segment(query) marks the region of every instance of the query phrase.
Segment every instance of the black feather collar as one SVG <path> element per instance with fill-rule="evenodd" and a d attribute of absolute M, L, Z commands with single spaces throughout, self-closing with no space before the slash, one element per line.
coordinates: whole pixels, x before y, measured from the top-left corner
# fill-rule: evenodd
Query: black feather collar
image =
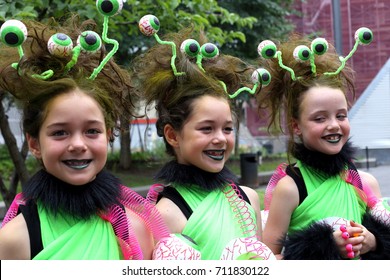
<path fill-rule="evenodd" d="M 337 154 L 333 155 L 329 155 L 307 149 L 303 144 L 296 144 L 292 156 L 301 161 L 305 164 L 319 171 L 321 171 L 328 175 L 333 176 L 338 174 L 345 169 L 346 165 L 351 165 L 356 149 L 352 146 L 349 140 L 343 147 L 341 151 Z"/>
<path fill-rule="evenodd" d="M 156 174 L 155 179 L 160 182 L 166 185 L 173 183 L 184 185 L 197 185 L 201 188 L 205 190 L 210 191 L 217 189 L 222 189 L 228 184 L 234 183 L 237 184 L 237 178 L 228 168 L 224 167 L 220 172 L 216 173 L 207 172 L 195 166 L 189 165 L 185 165 L 177 163 L 177 161 L 171 161 L 164 165 L 162 169 Z"/>

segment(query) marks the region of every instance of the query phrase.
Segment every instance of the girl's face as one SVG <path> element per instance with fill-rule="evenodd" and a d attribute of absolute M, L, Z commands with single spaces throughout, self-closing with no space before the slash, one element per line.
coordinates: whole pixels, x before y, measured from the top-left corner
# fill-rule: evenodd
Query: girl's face
<path fill-rule="evenodd" d="M 342 148 L 347 141 L 350 133 L 350 126 L 347 114 L 348 114 L 347 101 L 344 94 L 341 90 L 327 87 L 313 87 L 307 91 L 303 98 L 300 108 L 300 114 L 299 119 L 293 121 L 293 125 L 294 133 L 301 138 L 304 145 L 309 149 L 331 155 L 339 153 Z"/>
<path fill-rule="evenodd" d="M 38 140 L 27 135 L 30 150 L 36 158 L 41 159 L 47 172 L 67 183 L 74 185 L 83 185 L 95 179 L 97 173 L 101 171 L 106 163 L 108 146 L 108 135 L 103 114 L 97 102 L 92 98 L 78 90 L 75 90 L 71 92 L 57 96 L 48 105 L 45 119 L 40 129 Z"/>
<path fill-rule="evenodd" d="M 206 171 L 215 173 L 221 171 L 229 157 L 234 147 L 235 139 L 233 129 L 234 127 L 231 110 L 227 101 L 223 99 L 209 96 L 204 96 L 194 101 L 193 106 L 193 110 L 191 114 L 184 124 L 183 129 L 179 132 L 169 131 L 175 136 L 169 136 L 171 143 L 175 150 L 178 162 L 182 164 L 193 165 Z"/>

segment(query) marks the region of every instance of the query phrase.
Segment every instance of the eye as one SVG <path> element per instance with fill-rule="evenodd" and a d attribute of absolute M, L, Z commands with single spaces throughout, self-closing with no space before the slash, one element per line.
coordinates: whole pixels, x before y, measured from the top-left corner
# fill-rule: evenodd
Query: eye
<path fill-rule="evenodd" d="M 219 50 L 215 44 L 210 43 L 206 43 L 201 46 L 200 51 L 203 57 L 207 59 L 211 59 L 217 57 L 219 54 Z"/>
<path fill-rule="evenodd" d="M 343 119 L 347 118 L 347 115 L 343 114 L 339 114 L 338 116 L 337 114 L 337 118 L 340 120 L 345 120 Z"/>
<path fill-rule="evenodd" d="M 293 55 L 295 59 L 299 62 L 303 62 L 309 60 L 310 58 L 311 52 L 309 48 L 307 46 L 303 45 L 298 45 L 294 50 Z"/>
<path fill-rule="evenodd" d="M 209 132 L 213 129 L 212 128 L 211 126 L 204 126 L 206 127 L 201 127 L 199 130 L 203 132 Z"/>
<path fill-rule="evenodd" d="M 255 84 L 260 82 L 262 86 L 267 86 L 271 81 L 271 75 L 268 70 L 267 70 L 263 68 L 257 68 L 252 74 L 251 78 L 253 83 L 255 83 Z"/>
<path fill-rule="evenodd" d="M 259 55 L 262 57 L 267 59 L 272 58 L 275 56 L 277 49 L 276 44 L 273 42 L 269 40 L 263 40 L 258 46 L 257 50 Z"/>
<path fill-rule="evenodd" d="M 102 132 L 98 129 L 88 129 L 86 132 L 86 134 L 97 135 L 95 134 L 99 134 Z"/>
<path fill-rule="evenodd" d="M 26 40 L 27 36 L 27 29 L 26 27 L 21 21 L 17 20 L 8 20 L 1 26 L 0 31 L 0 37 L 2 42 L 8 46 L 13 47 L 17 47 L 19 46 Z"/>
<path fill-rule="evenodd" d="M 234 129 L 231 127 L 228 127 L 224 128 L 224 131 L 229 134 L 232 132 L 233 132 Z"/>
<path fill-rule="evenodd" d="M 102 41 L 100 37 L 96 32 L 92 31 L 84 31 L 79 36 L 77 40 L 77 45 L 79 45 L 83 51 L 92 53 L 96 52 L 100 49 L 102 45 Z"/>
<path fill-rule="evenodd" d="M 51 54 L 58 57 L 65 57 L 70 55 L 72 51 L 73 47 L 73 43 L 71 39 L 68 35 L 61 33 L 57 33 L 53 35 L 52 35 L 48 41 L 47 46 L 48 44 L 48 49 Z"/>
<path fill-rule="evenodd" d="M 102 15 L 106 16 L 110 16 L 114 15 L 118 13 L 122 10 L 123 6 L 123 0 L 97 0 L 96 2 L 96 6 L 98 10 Z"/>
<path fill-rule="evenodd" d="M 184 53 L 190 57 L 196 57 L 199 53 L 201 48 L 199 43 L 196 40 L 192 39 L 188 39 L 184 41 L 183 41 L 180 47 L 181 52 Z"/>
<path fill-rule="evenodd" d="M 371 43 L 373 39 L 373 34 L 371 30 L 365 27 L 360 27 L 355 33 L 355 40 L 360 42 L 358 43 L 361 44 L 365 44 L 367 45 Z"/>
<path fill-rule="evenodd" d="M 311 44 L 311 48 L 312 52 L 318 55 L 321 55 L 328 51 L 328 42 L 323 38 L 317 38 L 313 40 Z"/>
<path fill-rule="evenodd" d="M 160 27 L 160 23 L 157 17 L 153 15 L 146 15 L 142 17 L 139 22 L 139 29 L 143 34 L 147 36 L 151 36 L 159 31 Z"/>
<path fill-rule="evenodd" d="M 56 130 L 58 131 L 54 131 L 51 133 L 51 137 L 52 136 L 59 138 L 58 137 L 66 136 L 67 134 L 65 130 Z"/>

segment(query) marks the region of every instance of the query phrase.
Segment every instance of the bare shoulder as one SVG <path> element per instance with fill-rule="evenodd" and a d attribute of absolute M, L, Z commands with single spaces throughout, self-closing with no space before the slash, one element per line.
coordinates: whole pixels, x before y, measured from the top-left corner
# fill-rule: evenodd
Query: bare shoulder
<path fill-rule="evenodd" d="M 28 231 L 24 216 L 20 214 L 9 222 L 3 227 L 0 230 L 0 259 L 10 259 L 17 260 L 15 259 L 25 260 L 31 258 L 30 247 L 30 243 Z"/>
<path fill-rule="evenodd" d="M 152 257 L 152 253 L 154 246 L 154 241 L 152 233 L 149 230 L 147 226 L 142 218 L 132 211 L 128 209 L 126 209 L 126 213 L 133 229 L 142 251 L 144 259 L 150 260 Z"/>
<path fill-rule="evenodd" d="M 168 227 L 171 233 L 181 233 L 183 230 L 186 224 L 187 220 L 186 218 L 178 206 L 171 200 L 167 198 L 163 197 L 159 201 L 156 205 L 156 207 L 159 211 L 164 221 Z"/>
<path fill-rule="evenodd" d="M 367 172 L 359 170 L 359 174 L 362 180 L 362 182 L 364 186 L 369 186 L 374 194 L 378 197 L 382 197 L 378 180 L 371 174 Z"/>
<path fill-rule="evenodd" d="M 259 201 L 259 196 L 256 190 L 252 188 L 245 186 L 240 186 L 241 188 L 245 193 L 248 197 L 251 202 L 254 202 Z"/>

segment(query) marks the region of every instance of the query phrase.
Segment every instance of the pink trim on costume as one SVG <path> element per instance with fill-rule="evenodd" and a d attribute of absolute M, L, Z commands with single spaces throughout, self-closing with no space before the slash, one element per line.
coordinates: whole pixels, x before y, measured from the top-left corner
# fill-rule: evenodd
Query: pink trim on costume
<path fill-rule="evenodd" d="M 19 205 L 24 205 L 25 203 L 25 202 L 21 193 L 20 193 L 16 195 L 9 208 L 4 218 L 2 223 L 2 227 L 3 227 L 10 221 L 17 216 L 19 207 Z"/>
<path fill-rule="evenodd" d="M 285 163 L 281 163 L 274 172 L 270 179 L 270 180 L 266 188 L 265 194 L 264 197 L 264 210 L 269 210 L 270 205 L 272 197 L 273 192 L 279 180 L 286 176 L 286 172 L 285 171 L 287 167 L 287 164 Z"/>

